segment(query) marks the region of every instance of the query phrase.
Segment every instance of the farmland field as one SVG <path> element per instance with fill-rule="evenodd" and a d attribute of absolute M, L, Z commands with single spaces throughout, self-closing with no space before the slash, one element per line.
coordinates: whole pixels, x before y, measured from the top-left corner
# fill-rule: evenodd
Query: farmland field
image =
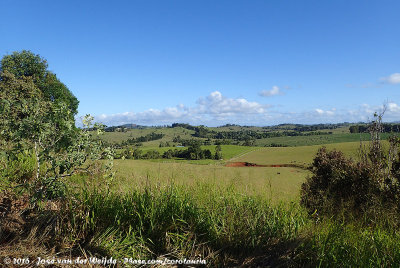
<path fill-rule="evenodd" d="M 348 127 L 341 127 L 334 129 L 323 129 L 319 131 L 322 133 L 331 133 L 318 135 L 314 133 L 308 132 L 303 132 L 304 135 L 270 137 L 255 139 L 253 145 L 262 147 L 267 146 L 286 146 L 291 147 L 329 144 L 338 143 L 351 142 L 368 141 L 370 137 L 369 133 L 350 133 Z M 178 137 L 185 140 L 191 140 L 205 141 L 207 138 L 195 136 L 195 131 L 181 127 L 176 127 L 172 128 L 166 127 L 151 127 L 153 128 L 137 129 L 128 129 L 125 131 L 120 132 L 116 131 L 112 132 L 106 132 L 102 137 L 103 140 L 113 143 L 120 143 L 129 139 L 141 137 L 152 133 L 165 135 L 160 139 L 143 142 L 142 141 L 143 149 L 159 147 L 160 143 L 169 143 L 173 146 L 179 145 L 179 142 L 173 142 L 174 138 Z M 272 132 L 281 133 L 286 129 L 278 129 L 273 131 L 270 129 L 264 129 L 260 127 L 244 127 L 235 126 L 231 127 L 205 128 L 214 133 L 220 133 L 241 132 L 252 131 L 255 133 L 270 133 Z M 389 133 L 382 133 L 380 138 L 386 139 L 393 134 Z M 232 144 L 237 144 L 242 142 L 231 140 Z M 306 135 L 307 133 L 311 133 L 313 135 Z M 289 128 L 290 124 L 286 127 Z"/>
<path fill-rule="evenodd" d="M 278 137 L 268 138 L 256 140 L 255 145 L 258 146 L 268 146 L 271 144 L 277 144 L 287 146 L 300 146 L 319 145 L 337 143 L 349 142 L 353 142 L 368 141 L 371 136 L 367 133 L 343 133 L 338 130 L 332 134 L 326 135 L 299 136 L 294 136 Z M 382 133 L 382 139 L 386 139 L 391 135 L 388 133 Z"/>
<path fill-rule="evenodd" d="M 152 133 L 161 133 L 165 135 L 161 140 L 146 142 L 147 146 L 158 146 L 160 141 L 172 141 L 173 137 L 178 136 L 189 139 L 194 132 L 194 131 L 182 128 L 181 126 L 176 128 L 156 128 L 134 129 L 130 129 L 125 132 L 105 132 L 101 139 L 103 139 L 113 143 L 119 142 L 119 143 L 123 141 L 131 138 L 135 138 L 146 135 Z"/>
<path fill-rule="evenodd" d="M 298 199 L 300 185 L 309 172 L 301 169 L 284 167 L 278 168 L 256 167 L 247 167 L 241 168 L 227 167 L 220 165 L 197 165 L 185 163 L 168 162 L 164 163 L 160 162 L 153 162 L 142 160 L 115 160 L 115 166 L 117 173 L 118 181 L 116 191 L 125 192 L 137 186 L 156 185 L 166 185 L 172 182 L 176 184 L 187 185 L 196 188 L 195 186 L 205 184 L 214 187 L 225 189 L 231 187 L 244 194 L 259 195 L 266 195 L 276 201 Z"/>
<path fill-rule="evenodd" d="M 119 192 L 125 192 L 138 186 L 143 188 L 147 185 L 166 185 L 172 182 L 178 184 L 192 186 L 204 184 L 222 189 L 232 187 L 244 194 L 259 195 L 266 195 L 276 201 L 298 199 L 301 184 L 310 173 L 306 168 L 312 160 L 321 145 L 290 147 L 250 147 L 230 145 L 221 145 L 224 161 L 206 160 L 182 160 L 166 159 L 144 160 L 115 160 L 114 164 L 118 182 L 115 190 Z M 343 152 L 350 157 L 357 158 L 360 142 L 346 142 L 324 145 L 330 150 L 335 149 Z M 247 162 L 259 165 L 284 165 L 281 167 L 228 167 L 224 165 L 231 162 Z M 171 147 L 146 147 L 142 150 L 157 150 L 163 153 Z M 207 149 L 214 150 L 215 146 L 201 146 Z M 289 164 L 293 167 L 284 167 Z"/>
<path fill-rule="evenodd" d="M 286 147 L 278 147 L 260 148 L 250 153 L 246 154 L 241 157 L 235 158 L 235 161 L 242 162 L 248 162 L 263 165 L 295 164 L 300 165 L 307 165 L 311 163 L 313 158 L 318 150 L 323 145 L 314 145 L 312 146 Z M 324 144 L 325 147 L 330 150 L 334 149 L 342 151 L 346 155 L 350 157 L 356 158 L 360 146 L 360 142 L 346 142 L 344 143 Z"/>
<path fill-rule="evenodd" d="M 166 185 L 172 183 L 193 187 L 206 184 L 210 187 L 225 189 L 231 187 L 244 194 L 257 195 L 266 195 L 275 202 L 285 200 L 294 200 L 298 198 L 301 185 L 310 172 L 304 168 L 288 167 L 226 167 L 225 162 L 248 162 L 261 165 L 280 165 L 291 164 L 305 167 L 310 164 L 317 151 L 321 146 L 317 145 L 311 146 L 287 147 L 248 147 L 229 145 L 222 145 L 224 161 L 202 160 L 167 160 L 163 159 L 151 160 L 115 160 L 115 165 L 118 183 L 115 190 L 119 192 L 126 192 L 138 186 L 143 188 L 147 185 Z M 359 142 L 350 142 L 325 145 L 329 149 L 335 149 L 343 151 L 347 156 L 356 157 L 359 147 Z M 164 151 L 169 148 L 149 147 L 145 149 L 152 149 Z M 213 151 L 213 146 L 202 146 Z"/>

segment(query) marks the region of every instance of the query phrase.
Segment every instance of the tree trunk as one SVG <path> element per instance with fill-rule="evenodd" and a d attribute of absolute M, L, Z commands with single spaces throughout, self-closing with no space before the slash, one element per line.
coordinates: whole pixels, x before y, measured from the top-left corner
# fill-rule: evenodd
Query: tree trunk
<path fill-rule="evenodd" d="M 35 154 L 37 163 L 36 178 L 36 182 L 39 178 L 40 168 L 40 166 L 39 151 L 37 142 L 35 140 Z"/>

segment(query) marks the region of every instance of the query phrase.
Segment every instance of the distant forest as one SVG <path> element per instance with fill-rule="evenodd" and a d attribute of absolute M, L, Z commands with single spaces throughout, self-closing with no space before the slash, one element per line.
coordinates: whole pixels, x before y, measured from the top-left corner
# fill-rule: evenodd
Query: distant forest
<path fill-rule="evenodd" d="M 382 132 L 385 133 L 389 133 L 396 132 L 396 133 L 400 132 L 400 124 L 382 124 Z M 365 133 L 369 132 L 369 126 L 364 124 L 362 125 L 353 125 L 349 127 L 350 133 Z"/>

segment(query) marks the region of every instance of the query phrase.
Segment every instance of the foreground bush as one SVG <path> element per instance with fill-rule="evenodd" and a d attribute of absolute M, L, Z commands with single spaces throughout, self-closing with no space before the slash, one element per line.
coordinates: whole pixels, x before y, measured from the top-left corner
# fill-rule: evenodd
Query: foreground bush
<path fill-rule="evenodd" d="M 301 203 L 311 215 L 318 216 L 339 217 L 346 220 L 370 219 L 368 224 L 383 224 L 396 225 L 400 224 L 400 152 L 399 148 L 400 140 L 397 136 L 389 139 L 389 148 L 385 149 L 379 135 L 382 130 L 381 115 L 375 115 L 376 120 L 372 122 L 370 127 L 371 139 L 368 151 L 360 145 L 360 159 L 356 161 L 345 157 L 342 152 L 334 151 L 328 152 L 324 147 L 319 150 L 312 164 L 312 174 L 301 187 Z"/>
<path fill-rule="evenodd" d="M 400 209 L 399 199 L 400 195 L 399 180 L 393 175 L 398 171 L 393 164 L 391 172 L 386 173 L 388 166 L 378 169 L 372 162 L 359 162 L 346 158 L 341 152 L 335 151 L 328 152 L 325 148 L 321 148 L 318 152 L 313 162 L 312 167 L 313 175 L 306 180 L 301 189 L 301 204 L 306 207 L 310 214 L 330 216 L 340 216 L 346 219 L 356 219 L 368 217 L 373 221 L 389 220 L 393 223 L 398 222 L 398 213 Z"/>

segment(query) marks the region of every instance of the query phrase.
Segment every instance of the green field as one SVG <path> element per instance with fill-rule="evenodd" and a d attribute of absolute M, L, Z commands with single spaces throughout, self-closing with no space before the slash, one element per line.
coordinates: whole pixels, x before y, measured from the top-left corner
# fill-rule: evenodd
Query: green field
<path fill-rule="evenodd" d="M 229 145 L 222 145 L 224 161 L 206 160 L 168 160 L 164 159 L 148 160 L 115 160 L 115 165 L 118 181 L 116 190 L 124 192 L 139 185 L 144 186 L 148 184 L 155 185 L 166 185 L 172 182 L 183 185 L 194 186 L 201 184 L 209 184 L 219 188 L 233 187 L 244 194 L 261 195 L 265 194 L 277 201 L 294 199 L 298 198 L 301 184 L 310 173 L 305 169 L 312 161 L 321 145 L 290 147 L 249 147 Z M 330 150 L 334 149 L 339 150 L 349 157 L 357 158 L 360 142 L 345 142 L 343 143 L 330 144 L 324 145 Z M 288 164 L 297 165 L 301 168 L 289 167 L 224 167 L 226 162 L 248 162 L 260 165 L 283 165 Z M 167 147 L 147 147 L 143 151 L 153 149 L 162 152 L 171 148 Z M 202 146 L 213 151 L 216 146 Z"/>
<path fill-rule="evenodd" d="M 350 142 L 368 141 L 370 138 L 370 133 L 349 133 L 349 127 L 340 127 L 335 129 L 323 129 L 318 131 L 323 132 L 329 132 L 333 134 L 302 136 L 288 136 L 265 138 L 254 140 L 254 146 L 264 147 L 265 146 L 286 146 L 291 147 L 317 145 Z M 106 132 L 102 137 L 102 139 L 111 143 L 120 143 L 129 139 L 147 135 L 153 132 L 158 134 L 161 133 L 165 135 L 162 139 L 145 142 L 142 143 L 143 150 L 154 149 L 162 143 L 169 142 L 172 147 L 180 144 L 172 141 L 174 138 L 179 136 L 181 139 L 188 140 L 192 139 L 199 140 L 207 140 L 204 138 L 194 137 L 195 131 L 180 127 L 168 128 L 170 127 L 150 127 L 152 128 L 138 129 L 128 129 L 124 132 Z M 286 130 L 290 131 L 291 125 L 278 127 L 272 131 L 270 128 L 254 127 L 248 127 L 236 126 L 207 128 L 208 130 L 216 132 L 244 131 L 267 132 L 281 132 Z M 393 134 L 390 133 L 382 133 L 380 138 L 386 139 Z M 243 141 L 239 141 L 231 140 L 232 144 L 238 142 L 242 145 Z M 171 148 L 161 149 L 160 152 L 163 152 Z M 303 132 L 303 134 L 310 133 L 308 132 Z"/>
<path fill-rule="evenodd" d="M 306 165 L 310 164 L 318 149 L 322 147 L 321 145 L 314 145 L 312 146 L 286 147 L 276 147 L 260 148 L 250 153 L 246 154 L 241 157 L 235 158 L 234 161 L 241 162 L 248 162 L 263 165 L 295 164 L 300 165 Z M 350 157 L 356 158 L 359 150 L 360 144 L 359 142 L 346 142 L 344 143 L 326 144 L 322 146 L 326 146 L 329 150 L 335 149 L 341 151 Z"/>
<path fill-rule="evenodd" d="M 222 145 L 224 161 L 204 160 L 166 160 L 162 159 L 152 160 L 115 160 L 118 181 L 116 191 L 128 192 L 132 187 L 149 185 L 166 185 L 172 182 L 183 185 L 194 186 L 202 184 L 209 184 L 219 188 L 233 187 L 244 194 L 259 195 L 266 195 L 276 201 L 297 199 L 301 184 L 310 173 L 302 168 L 286 167 L 224 167 L 225 162 L 248 162 L 263 165 L 276 165 L 293 164 L 301 166 L 306 166 L 310 164 L 317 151 L 321 146 L 317 145 L 311 146 L 287 147 L 249 147 L 229 145 Z M 329 149 L 335 149 L 343 151 L 347 156 L 356 157 L 360 145 L 358 141 L 325 145 Z M 165 147 L 147 147 L 146 150 L 154 149 L 162 152 L 171 148 Z M 203 148 L 214 150 L 215 146 L 203 146 Z"/>
<path fill-rule="evenodd" d="M 368 141 L 370 138 L 370 134 L 366 133 L 343 133 L 339 131 L 345 131 L 340 129 L 332 134 L 322 135 L 300 136 L 291 136 L 279 137 L 260 139 L 256 140 L 255 145 L 258 146 L 269 146 L 272 144 L 278 144 L 291 147 L 294 146 L 300 146 L 319 145 L 337 143 L 349 142 L 353 142 Z M 391 134 L 389 133 L 382 133 L 382 139 L 387 139 Z"/>
<path fill-rule="evenodd" d="M 116 190 L 120 192 L 125 192 L 138 186 L 143 187 L 147 185 L 167 185 L 172 182 L 178 184 L 190 186 L 196 188 L 195 186 L 206 184 L 218 188 L 224 189 L 232 187 L 244 194 L 257 195 L 266 195 L 276 201 L 298 199 L 299 188 L 304 179 L 309 173 L 305 170 L 293 168 L 242 167 L 244 168 L 227 167 L 220 165 L 195 165 L 186 163 L 166 162 L 166 163 L 141 160 L 116 160 L 114 164 L 117 171 L 117 179 Z"/>
<path fill-rule="evenodd" d="M 165 134 L 165 135 L 162 139 L 153 141 L 143 143 L 147 146 L 154 146 L 152 147 L 158 146 L 161 141 L 166 142 L 172 142 L 174 137 L 179 136 L 184 139 L 189 139 L 193 138 L 192 134 L 196 133 L 192 130 L 189 130 L 181 127 L 171 128 L 157 128 L 151 127 L 153 128 L 137 129 L 129 129 L 125 132 L 106 132 L 102 135 L 102 139 L 114 143 L 120 143 L 125 140 L 132 138 L 137 138 L 141 136 L 144 136 L 153 132 Z"/>

